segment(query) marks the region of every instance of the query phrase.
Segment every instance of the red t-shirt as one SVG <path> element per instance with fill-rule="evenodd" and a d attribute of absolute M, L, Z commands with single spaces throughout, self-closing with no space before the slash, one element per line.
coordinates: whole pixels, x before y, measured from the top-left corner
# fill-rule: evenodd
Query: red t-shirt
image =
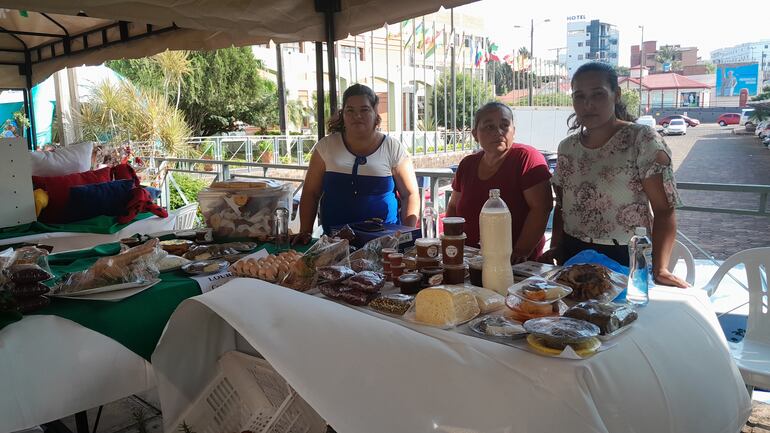
<path fill-rule="evenodd" d="M 466 245 L 479 247 L 479 218 L 482 207 L 488 198 L 490 189 L 500 189 L 501 197 L 509 208 L 512 218 L 512 238 L 514 246 L 521 232 L 523 224 L 530 209 L 523 195 L 523 191 L 549 179 L 551 175 L 544 157 L 539 151 L 528 145 L 514 143 L 508 151 L 497 173 L 487 180 L 481 180 L 478 176 L 478 168 L 484 152 L 478 152 L 466 157 L 460 162 L 452 184 L 453 190 L 462 193 L 457 206 L 457 215 L 465 218 Z M 542 238 L 530 257 L 534 259 L 541 254 L 546 239 Z"/>

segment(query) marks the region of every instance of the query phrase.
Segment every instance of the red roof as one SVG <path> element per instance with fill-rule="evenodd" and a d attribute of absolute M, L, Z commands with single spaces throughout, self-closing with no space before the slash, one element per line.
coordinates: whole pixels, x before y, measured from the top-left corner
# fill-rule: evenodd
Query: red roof
<path fill-rule="evenodd" d="M 510 105 L 514 103 L 520 99 L 528 97 L 528 89 L 515 89 L 504 95 L 498 98 L 502 102 Z"/>
<path fill-rule="evenodd" d="M 710 89 L 709 85 L 689 78 L 685 76 L 674 73 L 666 73 L 664 74 L 654 74 L 642 77 L 642 86 L 648 90 L 683 89 Z M 628 80 L 638 87 L 639 84 L 639 77 L 622 77 L 618 80 L 621 84 Z"/>

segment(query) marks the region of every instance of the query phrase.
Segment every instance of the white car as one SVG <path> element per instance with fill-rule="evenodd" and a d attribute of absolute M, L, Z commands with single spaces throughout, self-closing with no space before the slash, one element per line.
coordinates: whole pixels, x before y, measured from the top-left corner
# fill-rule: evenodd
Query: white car
<path fill-rule="evenodd" d="M 637 124 L 640 124 L 649 126 L 653 129 L 656 129 L 656 122 L 654 117 L 650 115 L 644 115 L 639 117 L 636 121 Z"/>
<path fill-rule="evenodd" d="M 664 130 L 665 135 L 686 135 L 687 131 L 687 125 L 683 118 L 681 119 L 676 118 L 671 120 L 670 122 Z"/>

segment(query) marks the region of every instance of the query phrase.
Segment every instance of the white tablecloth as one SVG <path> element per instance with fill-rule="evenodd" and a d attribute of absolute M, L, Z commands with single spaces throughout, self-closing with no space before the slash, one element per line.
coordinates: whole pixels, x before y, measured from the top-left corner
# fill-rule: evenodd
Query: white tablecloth
<path fill-rule="evenodd" d="M 153 389 L 155 382 L 152 367 L 147 361 L 114 340 L 69 320 L 49 315 L 31 315 L 0 330 L 0 432 L 11 432 L 59 419 L 134 394 Z"/>
<path fill-rule="evenodd" d="M 575 361 L 549 358 L 469 336 L 416 325 L 413 329 L 329 301 L 251 279 L 236 279 L 213 291 L 184 301 L 172 316 L 152 358 L 159 389 L 166 432 L 173 431 L 173 423 L 202 391 L 213 373 L 218 355 L 237 348 L 235 333 L 240 333 L 339 433 L 446 432 L 502 433 L 507 432 L 629 432 L 736 433 L 750 414 L 750 400 L 730 355 L 718 324 L 702 292 L 662 289 L 652 291 L 652 302 L 641 311 L 639 320 L 617 340 L 617 345 L 586 360 Z"/>
<path fill-rule="evenodd" d="M 130 224 L 118 232 L 110 234 L 83 233 L 71 232 L 55 232 L 8 238 L 0 240 L 0 246 L 21 243 L 39 243 L 54 246 L 53 252 L 58 253 L 67 251 L 91 248 L 97 245 L 119 241 L 120 239 L 129 237 L 137 233 L 146 234 L 173 230 L 175 223 L 175 215 L 170 214 L 166 219 L 154 216 L 137 221 Z"/>

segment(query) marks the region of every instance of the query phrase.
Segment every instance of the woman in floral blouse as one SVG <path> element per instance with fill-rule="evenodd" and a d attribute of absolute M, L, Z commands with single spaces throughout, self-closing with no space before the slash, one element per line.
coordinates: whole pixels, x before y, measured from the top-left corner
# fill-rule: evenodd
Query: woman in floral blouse
<path fill-rule="evenodd" d="M 620 99 L 621 93 L 616 72 L 605 63 L 586 63 L 577 70 L 572 80 L 574 114 L 571 118 L 570 130 L 579 130 L 576 134 L 570 135 L 559 144 L 557 168 L 552 181 L 557 197 L 551 248 L 545 256 L 554 258 L 560 264 L 584 249 L 594 249 L 625 265 L 629 262 L 627 245 L 636 227 L 646 227 L 652 233 L 653 251 L 653 273 L 656 283 L 687 288 L 687 283 L 672 274 L 666 269 L 676 235 L 675 208 L 681 204 L 673 175 L 670 150 L 660 136 L 650 127 L 634 123 Z"/>

